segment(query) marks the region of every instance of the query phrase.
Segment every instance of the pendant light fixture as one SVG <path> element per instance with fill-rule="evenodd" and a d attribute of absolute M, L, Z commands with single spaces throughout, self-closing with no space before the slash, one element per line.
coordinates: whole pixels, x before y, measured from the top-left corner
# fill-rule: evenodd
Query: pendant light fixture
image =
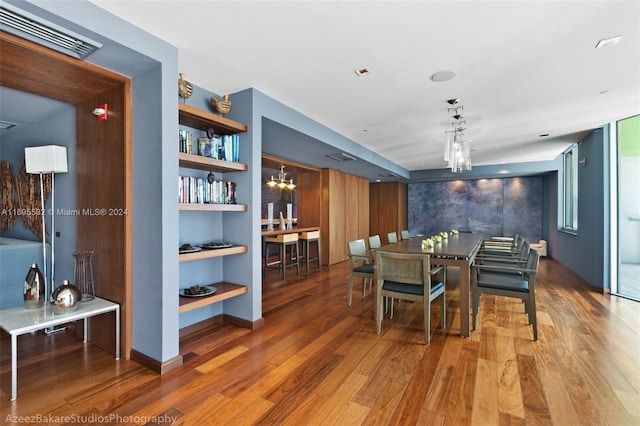
<path fill-rule="evenodd" d="M 277 187 L 283 189 L 294 190 L 296 186 L 291 178 L 287 183 L 286 174 L 284 171 L 284 165 L 281 164 L 280 169 L 277 180 L 276 181 L 272 175 L 271 178 L 266 184 L 270 187 Z"/>
<path fill-rule="evenodd" d="M 447 166 L 453 172 L 459 172 L 470 171 L 472 167 L 470 153 L 470 140 L 468 136 L 467 124 L 462 114 L 463 108 L 458 98 L 450 99 L 446 102 L 453 107 L 447 110 L 453 113 L 451 117 L 453 120 L 451 130 L 445 131 L 445 145 L 444 160 L 447 161 Z"/>

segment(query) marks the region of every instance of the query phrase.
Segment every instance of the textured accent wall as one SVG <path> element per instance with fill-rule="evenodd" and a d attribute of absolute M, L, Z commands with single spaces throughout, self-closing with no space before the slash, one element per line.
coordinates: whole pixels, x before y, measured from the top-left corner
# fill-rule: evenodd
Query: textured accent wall
<path fill-rule="evenodd" d="M 279 219 L 280 211 L 286 219 L 287 211 L 287 203 L 292 203 L 292 216 L 297 219 L 297 191 L 282 190 L 278 188 L 273 188 L 263 185 L 262 190 L 261 217 L 263 219 L 267 219 L 268 210 L 267 203 L 273 203 L 274 205 L 273 211 L 274 219 Z"/>
<path fill-rule="evenodd" d="M 413 183 L 408 184 L 408 227 L 411 235 L 422 234 L 429 235 L 444 230 L 454 229 L 479 233 L 486 237 L 497 236 L 511 236 L 518 233 L 530 241 L 538 241 L 542 235 L 542 177 L 518 177 L 499 179 L 483 179 L 464 181 L 431 182 Z"/>

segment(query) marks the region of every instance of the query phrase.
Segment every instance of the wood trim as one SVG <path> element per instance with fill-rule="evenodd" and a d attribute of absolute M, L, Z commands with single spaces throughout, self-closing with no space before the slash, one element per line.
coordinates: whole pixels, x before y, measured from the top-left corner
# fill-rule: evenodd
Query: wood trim
<path fill-rule="evenodd" d="M 196 323 L 182 328 L 179 331 L 179 338 L 182 339 L 205 330 L 223 323 L 223 318 L 221 314 L 215 316 Z"/>
<path fill-rule="evenodd" d="M 78 104 L 97 94 L 126 83 L 129 78 L 89 63 L 76 59 L 0 30 L 0 50 L 2 57 L 0 64 L 0 85 L 73 104 Z M 65 76 L 57 79 L 56 76 Z"/>
<path fill-rule="evenodd" d="M 170 371 L 183 365 L 183 359 L 182 355 L 178 355 L 170 360 L 164 362 L 160 362 L 152 358 L 133 349 L 132 348 L 130 359 L 155 372 L 161 375 L 168 373 Z"/>
<path fill-rule="evenodd" d="M 252 330 L 255 330 L 264 327 L 264 317 L 254 321 L 252 321 L 237 317 L 227 314 L 223 314 L 223 322 L 227 323 Z"/>

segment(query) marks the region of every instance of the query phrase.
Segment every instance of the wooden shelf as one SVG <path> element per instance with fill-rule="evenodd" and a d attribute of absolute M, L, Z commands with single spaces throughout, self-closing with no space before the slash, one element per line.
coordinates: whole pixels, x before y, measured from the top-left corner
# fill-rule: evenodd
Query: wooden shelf
<path fill-rule="evenodd" d="M 192 261 L 205 259 L 225 256 L 229 255 L 246 253 L 248 251 L 248 247 L 243 245 L 239 245 L 237 246 L 233 246 L 229 248 L 217 249 L 202 249 L 201 251 L 190 253 L 179 254 L 179 261 L 182 262 Z"/>
<path fill-rule="evenodd" d="M 215 294 L 208 296 L 194 298 L 181 296 L 179 298 L 179 313 L 183 313 L 205 306 L 248 293 L 248 288 L 246 286 L 224 282 L 218 282 L 220 283 L 208 284 L 209 285 L 214 286 L 217 290 Z"/>
<path fill-rule="evenodd" d="M 241 204 L 211 204 L 189 203 L 179 203 L 179 210 L 184 211 L 233 211 L 238 212 L 247 211 L 248 208 L 247 205 Z"/>
<path fill-rule="evenodd" d="M 242 163 L 225 161 L 199 155 L 179 152 L 179 166 L 207 171 L 230 172 L 242 172 L 248 170 L 248 166 Z"/>
<path fill-rule="evenodd" d="M 242 133 L 248 130 L 247 126 L 244 124 L 183 103 L 178 103 L 179 117 L 179 123 L 189 127 L 205 131 L 212 127 L 216 133 L 221 135 Z"/>

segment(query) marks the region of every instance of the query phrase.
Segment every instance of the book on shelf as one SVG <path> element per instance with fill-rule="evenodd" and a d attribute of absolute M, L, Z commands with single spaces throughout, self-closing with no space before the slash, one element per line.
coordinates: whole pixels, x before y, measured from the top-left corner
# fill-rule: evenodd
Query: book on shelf
<path fill-rule="evenodd" d="M 178 203 L 185 203 L 210 204 L 237 204 L 237 186 L 235 182 L 230 181 L 216 180 L 210 181 L 205 178 L 199 178 L 188 176 L 179 176 L 178 187 Z"/>
<path fill-rule="evenodd" d="M 196 147 L 193 146 L 193 136 L 191 131 L 185 130 L 179 130 L 179 151 L 185 153 L 195 154 L 206 157 L 232 162 L 240 162 L 239 155 L 240 151 L 238 134 L 226 135 L 215 135 L 211 138 L 205 137 L 198 137 Z"/>

